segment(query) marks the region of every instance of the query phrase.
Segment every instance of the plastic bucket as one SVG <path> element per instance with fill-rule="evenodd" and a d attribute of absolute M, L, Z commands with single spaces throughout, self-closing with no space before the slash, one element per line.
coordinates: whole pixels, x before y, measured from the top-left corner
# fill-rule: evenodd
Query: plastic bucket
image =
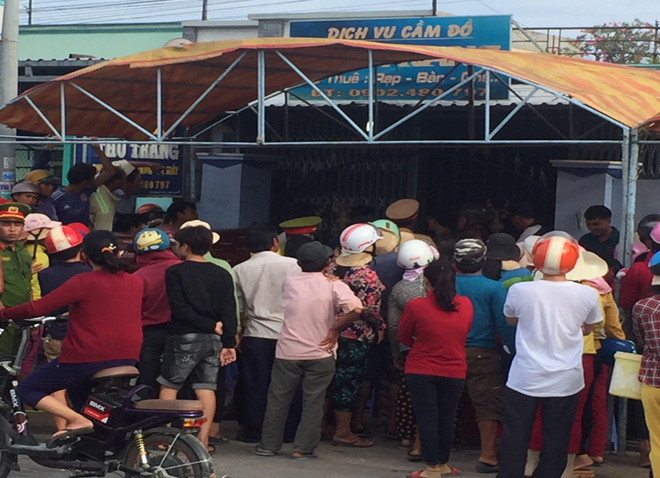
<path fill-rule="evenodd" d="M 634 354 L 623 352 L 616 352 L 614 356 L 615 360 L 609 392 L 611 395 L 633 399 L 641 400 L 641 383 L 638 379 L 641 363 L 642 356 L 638 354 Z"/>

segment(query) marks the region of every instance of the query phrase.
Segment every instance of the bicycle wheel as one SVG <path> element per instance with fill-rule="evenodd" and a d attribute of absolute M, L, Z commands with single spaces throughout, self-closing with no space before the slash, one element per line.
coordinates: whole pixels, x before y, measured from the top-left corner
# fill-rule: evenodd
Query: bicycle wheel
<path fill-rule="evenodd" d="M 127 478 L 136 475 L 145 476 L 145 474 L 161 478 L 209 478 L 214 475 L 213 464 L 208 452 L 201 442 L 195 437 L 175 428 L 161 428 L 145 432 L 144 441 L 145 448 L 148 454 L 148 468 L 141 467 L 137 444 L 134 438 L 127 446 L 124 453 L 123 465 Z"/>

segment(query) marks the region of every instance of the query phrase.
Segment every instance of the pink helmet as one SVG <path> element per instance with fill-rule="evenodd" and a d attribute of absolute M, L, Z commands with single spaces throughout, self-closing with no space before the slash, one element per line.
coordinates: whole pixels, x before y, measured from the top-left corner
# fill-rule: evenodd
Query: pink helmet
<path fill-rule="evenodd" d="M 656 244 L 660 244 L 660 222 L 653 227 L 653 228 L 650 233 L 651 238 Z"/>

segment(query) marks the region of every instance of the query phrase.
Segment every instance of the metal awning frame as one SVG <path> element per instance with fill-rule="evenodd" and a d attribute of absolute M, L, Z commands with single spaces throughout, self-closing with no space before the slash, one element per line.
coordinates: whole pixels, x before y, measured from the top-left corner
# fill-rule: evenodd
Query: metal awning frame
<path fill-rule="evenodd" d="M 161 143 L 193 145 L 197 147 L 279 147 L 350 146 L 371 145 L 375 146 L 468 145 L 619 144 L 622 149 L 623 192 L 622 209 L 624 218 L 621 227 L 621 241 L 625 246 L 624 264 L 630 264 L 632 249 L 639 145 L 654 142 L 640 141 L 637 129 L 629 127 L 611 118 L 565 94 L 511 75 L 506 76 L 534 88 L 524 99 L 515 92 L 501 76 L 500 72 L 491 68 L 475 65 L 466 78 L 431 99 L 419 101 L 411 112 L 378 132 L 374 130 L 374 111 L 378 100 L 374 89 L 376 68 L 372 49 L 367 49 L 368 75 L 368 121 L 363 129 L 352 119 L 307 76 L 301 68 L 288 59 L 283 51 L 275 50 L 279 58 L 301 78 L 303 84 L 309 85 L 339 117 L 360 139 L 349 141 L 267 141 L 267 125 L 274 130 L 266 121 L 266 101 L 282 93 L 287 94 L 288 89 L 266 95 L 266 82 L 267 70 L 265 49 L 257 49 L 257 99 L 237 111 L 230 113 L 188 137 L 169 137 L 175 130 L 246 56 L 247 52 L 243 53 L 217 77 L 195 101 L 165 131 L 162 124 L 163 112 L 163 91 L 162 68 L 156 68 L 156 115 L 158 127 L 154 133 L 140 125 L 105 101 L 78 85 L 75 80 L 60 80 L 60 105 L 61 121 L 59 128 L 51 122 L 29 96 L 38 89 L 16 98 L 10 103 L 25 100 L 52 132 L 53 137 L 0 137 L 0 143 L 13 143 L 34 144 L 55 143 L 66 144 L 95 143 L 88 138 L 67 138 L 67 123 L 66 84 L 71 86 L 145 135 L 149 140 Z M 562 101 L 572 104 L 620 128 L 622 136 L 620 140 L 577 140 L 565 138 L 555 127 L 560 139 L 516 140 L 496 138 L 505 125 L 525 106 L 534 108 L 530 101 L 538 91 L 543 91 Z M 445 99 L 457 89 L 470 84 L 480 75 L 485 75 L 485 86 L 483 139 L 443 140 L 385 140 L 385 136 L 423 111 Z M 215 142 L 195 141 L 206 131 L 248 109 L 257 110 L 257 128 L 254 142 Z M 520 101 L 508 115 L 496 124 L 492 123 L 491 110 L 493 103 L 490 97 L 491 79 L 505 84 Z M 125 140 L 105 140 L 101 143 L 121 143 Z M 318 106 L 307 102 L 311 107 L 323 112 Z M 434 88 L 441 84 L 441 79 Z"/>

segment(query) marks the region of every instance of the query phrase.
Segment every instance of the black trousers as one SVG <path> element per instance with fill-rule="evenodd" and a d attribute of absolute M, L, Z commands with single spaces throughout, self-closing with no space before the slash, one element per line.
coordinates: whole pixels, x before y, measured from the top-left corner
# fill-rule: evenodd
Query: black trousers
<path fill-rule="evenodd" d="M 154 390 L 156 398 L 160 390 L 160 385 L 156 380 L 161 372 L 161 362 L 167 336 L 167 330 L 164 324 L 143 327 L 143 342 L 140 353 L 139 368 L 140 372 L 139 383 L 151 386 Z"/>
<path fill-rule="evenodd" d="M 416 419 L 418 424 L 424 459 L 428 465 L 444 464 L 448 462 L 454 435 L 456 413 L 465 382 L 464 379 L 415 374 L 406 374 L 405 376 L 412 400 Z"/>
<path fill-rule="evenodd" d="M 239 394 L 239 411 L 240 419 L 243 429 L 243 436 L 246 441 L 260 441 L 261 433 L 267 402 L 267 396 L 271 373 L 275 357 L 276 340 L 252 337 L 243 337 L 240 344 L 241 352 L 238 360 L 239 372 L 238 386 Z"/>
<path fill-rule="evenodd" d="M 532 428 L 534 423 L 537 407 L 541 406 L 542 422 L 543 447 L 538 465 L 532 476 L 536 478 L 560 478 L 566 466 L 568 450 L 572 427 L 575 417 L 578 394 L 564 397 L 534 397 L 506 388 L 504 394 L 504 428 L 498 453 L 499 469 L 498 478 L 519 478 L 523 477 Z"/>

